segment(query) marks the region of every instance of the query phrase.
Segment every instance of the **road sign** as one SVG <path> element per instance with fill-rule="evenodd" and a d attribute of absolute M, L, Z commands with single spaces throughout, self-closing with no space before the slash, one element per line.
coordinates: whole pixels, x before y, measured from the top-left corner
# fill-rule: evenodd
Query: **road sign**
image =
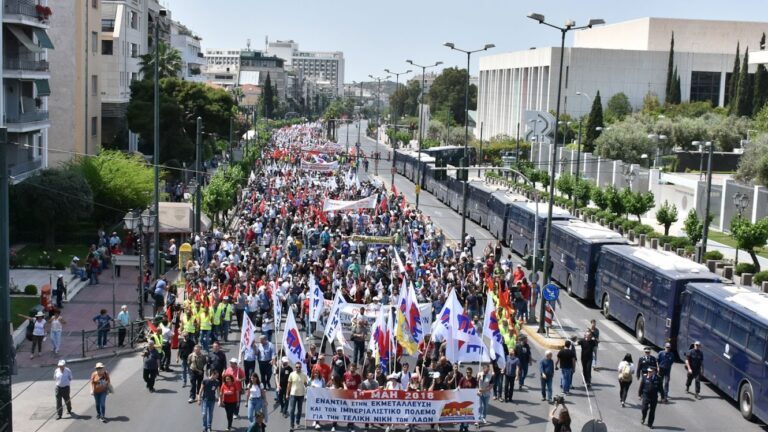
<path fill-rule="evenodd" d="M 545 300 L 550 301 L 556 301 L 559 296 L 559 288 L 554 284 L 551 283 L 544 286 L 542 294 Z"/>

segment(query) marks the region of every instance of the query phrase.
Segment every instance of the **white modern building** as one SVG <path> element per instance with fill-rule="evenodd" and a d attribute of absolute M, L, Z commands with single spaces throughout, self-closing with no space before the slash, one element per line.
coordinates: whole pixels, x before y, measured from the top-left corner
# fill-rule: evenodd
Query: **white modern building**
<path fill-rule="evenodd" d="M 339 96 L 344 94 L 344 77 L 345 63 L 343 52 L 339 51 L 301 51 L 298 44 L 292 40 L 284 41 L 267 42 L 266 51 L 267 55 L 278 57 L 285 60 L 287 69 L 292 69 L 300 73 L 306 79 L 317 83 L 330 82 L 333 87 L 333 96 Z"/>
<path fill-rule="evenodd" d="M 223 49 L 211 48 L 205 50 L 204 59 L 206 64 L 203 70 L 204 80 L 209 83 L 221 86 L 227 88 L 231 88 L 238 85 L 240 65 L 240 49 Z"/>
<path fill-rule="evenodd" d="M 626 94 L 634 108 L 640 108 L 644 97 L 650 92 L 655 93 L 663 103 L 665 90 L 670 43 L 673 31 L 675 40 L 674 63 L 681 79 L 681 97 L 683 101 L 710 101 L 719 107 L 727 104 L 726 96 L 737 44 L 740 44 L 742 56 L 747 47 L 753 52 L 758 50 L 759 41 L 763 32 L 768 32 L 768 23 L 657 18 L 640 19 L 573 32 L 574 38 L 573 46 L 565 48 L 564 54 L 561 111 L 577 117 L 588 113 L 591 107 L 591 98 L 600 90 L 603 105 L 615 94 L 621 92 Z M 493 137 L 501 134 L 516 136 L 518 124 L 524 122 L 524 113 L 528 110 L 552 111 L 556 108 L 560 47 L 545 47 L 481 57 L 479 61 L 478 125 L 483 124 L 485 136 Z M 521 134 L 526 130 L 525 124 L 520 124 Z M 578 91 L 589 97 L 578 96 Z"/>
<path fill-rule="evenodd" d="M 171 47 L 179 51 L 182 63 L 179 79 L 200 82 L 205 81 L 202 70 L 206 63 L 205 57 L 201 49 L 201 38 L 192 32 L 189 28 L 177 21 L 171 21 Z"/>

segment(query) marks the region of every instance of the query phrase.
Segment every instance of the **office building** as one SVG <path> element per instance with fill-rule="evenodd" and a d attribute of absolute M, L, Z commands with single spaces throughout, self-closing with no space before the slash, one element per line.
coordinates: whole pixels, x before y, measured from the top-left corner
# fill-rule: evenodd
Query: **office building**
<path fill-rule="evenodd" d="M 238 85 L 240 62 L 240 49 L 206 49 L 204 56 L 205 65 L 203 68 L 203 77 L 205 82 L 226 88 L 232 88 Z"/>
<path fill-rule="evenodd" d="M 285 60 L 287 69 L 301 72 L 304 79 L 323 85 L 327 82 L 331 83 L 334 97 L 344 95 L 344 76 L 345 64 L 343 52 L 339 51 L 300 51 L 298 43 L 291 40 L 286 41 L 275 41 L 267 43 L 266 54 L 278 57 Z"/>

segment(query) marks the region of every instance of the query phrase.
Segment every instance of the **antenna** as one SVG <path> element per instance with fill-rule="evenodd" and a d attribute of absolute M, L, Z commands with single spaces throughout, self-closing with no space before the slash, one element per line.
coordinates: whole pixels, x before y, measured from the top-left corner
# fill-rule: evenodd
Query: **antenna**
<path fill-rule="evenodd" d="M 247 51 L 250 51 L 251 41 L 251 40 L 252 39 L 248 38 L 247 37 L 246 42 Z"/>

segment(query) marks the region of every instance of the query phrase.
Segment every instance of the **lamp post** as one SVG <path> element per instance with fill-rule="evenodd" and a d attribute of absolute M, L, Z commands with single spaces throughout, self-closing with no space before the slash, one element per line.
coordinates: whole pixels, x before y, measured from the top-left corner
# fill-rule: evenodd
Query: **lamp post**
<path fill-rule="evenodd" d="M 656 169 L 661 165 L 660 156 L 661 152 L 659 146 L 660 142 L 669 140 L 666 135 L 656 133 L 648 134 L 648 138 L 652 140 L 656 146 L 656 157 L 654 162 Z M 663 118 L 663 116 L 659 116 L 659 118 Z"/>
<path fill-rule="evenodd" d="M 702 264 L 704 254 L 706 253 L 709 227 L 710 197 L 711 193 L 712 173 L 712 159 L 714 146 L 712 142 L 709 141 L 705 142 L 693 141 L 692 144 L 696 146 L 702 146 L 702 148 L 708 148 L 707 179 L 705 202 L 705 210 L 702 233 L 701 245 L 699 251 L 697 262 Z"/>
<path fill-rule="evenodd" d="M 747 194 L 739 192 L 736 192 L 733 197 L 733 203 L 738 213 L 738 218 L 742 218 L 744 210 L 749 206 L 749 198 Z M 738 267 L 739 251 L 738 242 L 736 242 L 735 255 L 734 267 Z"/>
<path fill-rule="evenodd" d="M 559 30 L 561 34 L 561 40 L 558 84 L 555 121 L 556 128 L 559 123 L 561 99 L 565 38 L 568 31 L 590 28 L 596 25 L 604 24 L 604 20 L 600 19 L 590 19 L 587 25 L 583 26 L 577 26 L 573 20 L 567 20 L 564 27 L 554 25 L 545 21 L 545 16 L 537 13 L 530 13 L 527 17 L 534 20 L 539 23 Z M 544 276 L 542 283 L 548 283 L 550 276 L 550 267 L 548 263 L 550 256 L 550 244 L 551 236 L 552 216 L 554 200 L 554 180 L 555 174 L 557 145 L 552 145 L 550 173 L 550 188 L 549 193 L 548 216 L 546 224 L 544 259 Z M 540 309 L 540 316 L 538 332 L 545 333 L 546 331 L 543 318 L 545 313 L 545 302 L 542 297 Z"/>
<path fill-rule="evenodd" d="M 370 74 L 369 77 L 378 83 L 377 88 L 377 97 L 376 104 L 377 116 L 375 136 L 375 146 L 376 152 L 374 160 L 374 172 L 378 177 L 379 153 L 379 138 L 380 116 L 381 87 L 381 81 L 391 78 L 389 75 L 385 77 L 376 77 Z"/>
<path fill-rule="evenodd" d="M 576 162 L 575 173 L 575 188 L 578 188 L 581 180 L 580 175 L 580 160 L 581 148 L 582 130 L 582 126 L 583 116 L 581 116 L 578 123 L 579 127 L 578 131 L 577 146 Z M 578 205 L 577 200 L 578 194 L 574 193 L 573 207 L 572 211 L 575 215 L 575 211 Z M 581 92 L 577 92 L 576 94 L 585 98 L 591 103 L 592 99 L 588 94 Z"/>
<path fill-rule="evenodd" d="M 166 17 L 166 10 L 162 9 L 159 12 L 159 16 L 155 17 L 154 26 L 154 63 L 153 67 L 154 77 L 154 145 L 153 153 L 154 175 L 154 215 L 157 219 L 155 221 L 155 226 L 159 227 L 159 205 L 160 199 L 159 182 L 160 172 L 159 168 L 160 162 L 160 117 L 159 113 L 160 109 L 159 80 L 159 45 L 160 47 L 159 35 L 160 17 Z M 154 231 L 154 265 L 153 274 L 156 279 L 159 276 L 160 242 L 159 228 Z"/>
<path fill-rule="evenodd" d="M 397 133 L 399 116 L 399 111 L 394 110 L 392 117 L 394 125 L 394 139 L 392 145 L 392 153 L 391 176 L 391 183 L 393 187 L 394 185 L 396 166 Z M 385 72 L 396 76 L 396 90 L 400 89 L 399 88 L 399 76 L 403 74 L 407 74 L 413 72 L 410 69 L 404 72 L 393 72 L 388 69 L 384 69 Z"/>
<path fill-rule="evenodd" d="M 422 68 L 422 77 L 420 91 L 419 135 L 417 155 L 418 159 L 417 168 L 417 177 L 418 181 L 415 190 L 415 207 L 418 211 L 419 205 L 419 199 L 421 187 L 420 187 L 422 179 L 421 166 L 421 155 L 423 140 L 424 130 L 426 127 L 424 116 L 424 99 L 425 77 L 426 69 L 436 67 L 442 64 L 442 62 L 438 61 L 430 65 L 420 65 L 413 62 L 413 61 L 409 59 L 405 61 L 413 66 Z"/>
<path fill-rule="evenodd" d="M 195 207 L 193 227 L 195 233 L 199 233 L 202 231 L 201 220 L 201 192 L 202 186 L 201 177 L 200 177 L 202 168 L 201 164 L 202 152 L 202 118 L 198 117 L 196 121 L 196 150 L 195 175 L 196 187 L 194 191 L 194 197 Z"/>
<path fill-rule="evenodd" d="M 443 45 L 453 50 L 467 54 L 467 76 L 465 90 L 465 137 L 463 163 L 463 168 L 469 167 L 468 148 L 469 137 L 468 132 L 468 125 L 469 119 L 468 113 L 470 76 L 470 58 L 472 53 L 484 51 L 495 47 L 495 44 L 485 44 L 483 48 L 474 50 L 464 50 L 456 47 L 453 42 L 447 42 Z M 462 175 L 463 179 L 462 202 L 462 219 L 460 244 L 463 246 L 465 240 L 466 232 L 467 195 L 468 191 L 468 171 L 464 169 Z"/>

